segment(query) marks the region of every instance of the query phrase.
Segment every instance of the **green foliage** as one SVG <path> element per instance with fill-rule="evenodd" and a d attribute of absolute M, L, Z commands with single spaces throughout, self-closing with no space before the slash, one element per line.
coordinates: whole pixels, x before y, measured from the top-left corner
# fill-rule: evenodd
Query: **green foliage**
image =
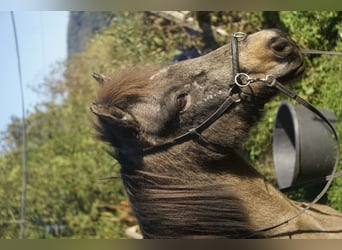
<path fill-rule="evenodd" d="M 339 38 L 338 25 L 342 18 L 342 12 L 324 11 L 285 11 L 280 13 L 281 18 L 285 24 L 291 36 L 304 48 L 316 49 L 323 50 L 330 50 L 334 48 L 336 44 L 336 42 Z"/>
<path fill-rule="evenodd" d="M 95 98 L 96 83 L 90 76 L 92 72 L 111 73 L 133 65 L 149 66 L 168 63 L 183 48 L 195 46 L 201 49 L 204 41 L 200 35 L 193 36 L 182 26 L 153 15 L 140 12 L 123 12 L 115 14 L 109 25 L 91 39 L 84 51 L 71 57 L 63 64 L 58 64 L 38 89 L 45 98 L 28 117 L 28 176 L 26 233 L 28 238 L 125 238 L 124 229 L 135 222 L 128 206 L 126 196 L 120 179 L 100 180 L 104 177 L 116 177 L 120 176 L 118 163 L 105 153 L 107 147 L 95 139 L 89 105 Z M 250 32 L 269 26 L 285 27 L 292 37 L 297 40 L 302 48 L 334 50 L 342 51 L 342 46 L 340 37 L 342 16 L 340 12 L 279 12 L 268 13 L 258 12 L 209 12 L 217 44 L 222 45 L 230 40 L 229 36 L 219 35 L 215 30 L 221 29 L 229 33 L 236 31 L 245 31 Z M 4 143 L 0 155 L 0 238 L 17 238 L 19 234 L 19 227 L 22 185 L 21 158 L 22 153 L 21 120 L 14 117 L 7 130 L 1 133 L 1 138 Z M 342 109 L 339 98 L 342 94 L 342 84 L 338 76 L 342 66 L 342 59 L 338 57 L 322 56 L 307 56 L 308 71 L 301 81 L 290 87 L 314 104 L 334 111 L 340 121 L 342 117 Z M 265 107 L 267 111 L 261 121 L 250 133 L 250 138 L 245 145 L 245 152 L 265 175 L 274 181 L 270 148 L 272 131 L 276 109 L 282 97 L 277 97 Z M 328 203 L 342 211 L 342 179 L 338 179 L 328 194 Z M 304 194 L 300 193 L 292 197 L 303 198 Z M 57 225 L 62 225 L 61 231 L 53 228 Z M 196 18 L 196 13 L 190 12 L 189 16 Z M 341 135 L 341 125 L 338 124 L 338 129 Z"/>
<path fill-rule="evenodd" d="M 338 98 L 342 96 L 342 81 L 338 74 L 342 69 L 342 62 L 341 58 L 337 57 L 330 58 L 325 57 L 317 59 L 317 64 L 319 65 L 317 68 L 317 75 L 316 79 L 312 79 L 320 85 L 320 90 L 315 101 L 318 105 L 322 107 L 326 107 L 334 111 L 338 119 L 337 130 L 338 128 L 339 135 L 342 135 L 342 126 L 341 122 L 342 116 L 342 109 L 341 102 Z M 342 211 L 342 182 L 341 178 L 337 178 L 328 193 L 328 199 L 330 204 L 337 209 Z M 342 51 L 342 41 L 338 40 L 335 50 Z M 342 27 L 341 22 L 338 26 L 340 32 L 342 31 Z"/>

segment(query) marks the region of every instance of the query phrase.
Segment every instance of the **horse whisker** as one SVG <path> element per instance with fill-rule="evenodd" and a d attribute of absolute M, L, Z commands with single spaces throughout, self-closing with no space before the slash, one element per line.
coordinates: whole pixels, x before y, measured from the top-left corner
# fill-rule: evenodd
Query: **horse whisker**
<path fill-rule="evenodd" d="M 315 50 L 305 49 L 301 49 L 301 52 L 304 54 L 320 54 L 333 55 L 337 55 L 342 56 L 342 52 L 330 51 Z"/>

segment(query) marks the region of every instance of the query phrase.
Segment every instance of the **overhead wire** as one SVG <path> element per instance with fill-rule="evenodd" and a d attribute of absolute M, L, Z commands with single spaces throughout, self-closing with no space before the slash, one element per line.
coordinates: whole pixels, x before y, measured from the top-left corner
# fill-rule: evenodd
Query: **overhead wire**
<path fill-rule="evenodd" d="M 11 11 L 11 17 L 13 29 L 15 44 L 17 59 L 17 64 L 19 80 L 20 94 L 22 114 L 22 141 L 23 139 L 22 146 L 22 184 L 21 203 L 20 224 L 20 228 L 19 239 L 25 239 L 26 237 L 25 227 L 26 213 L 26 206 L 27 184 L 27 129 L 27 125 L 25 113 L 25 103 L 23 86 L 22 77 L 21 63 L 17 32 L 15 19 L 13 11 Z"/>

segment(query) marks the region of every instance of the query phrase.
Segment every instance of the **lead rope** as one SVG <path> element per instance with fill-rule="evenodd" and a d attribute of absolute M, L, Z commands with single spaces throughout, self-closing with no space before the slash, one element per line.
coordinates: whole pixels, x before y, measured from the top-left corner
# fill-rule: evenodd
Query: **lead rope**
<path fill-rule="evenodd" d="M 293 99 L 314 113 L 322 119 L 330 128 L 335 139 L 337 143 L 336 152 L 336 157 L 333 169 L 331 175 L 327 182 L 321 191 L 313 200 L 313 201 L 306 205 L 303 209 L 293 216 L 275 225 L 258 229 L 251 233 L 245 238 L 249 238 L 260 233 L 272 230 L 286 224 L 302 215 L 320 200 L 328 190 L 331 185 L 333 180 L 336 175 L 337 170 L 339 162 L 340 152 L 340 148 L 338 134 L 335 128 L 325 116 L 316 108 L 311 104 L 302 98 L 279 82 L 277 80 L 274 76 L 268 75 L 264 78 L 250 78 L 248 74 L 242 73 L 238 73 L 239 69 L 238 52 L 238 40 L 244 40 L 248 36 L 244 33 L 239 32 L 233 34 L 231 43 L 232 53 L 232 65 L 233 71 L 235 78 L 235 83 L 240 89 L 249 85 L 254 82 L 260 81 L 266 84 L 267 86 L 275 88 L 287 96 Z M 313 50 L 304 50 L 303 53 L 313 53 Z M 330 53 L 336 55 L 337 53 L 333 52 L 335 53 Z"/>

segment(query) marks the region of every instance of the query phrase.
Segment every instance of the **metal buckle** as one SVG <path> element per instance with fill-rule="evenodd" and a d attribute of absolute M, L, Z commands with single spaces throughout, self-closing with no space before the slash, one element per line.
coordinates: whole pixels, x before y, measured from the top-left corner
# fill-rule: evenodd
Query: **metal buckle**
<path fill-rule="evenodd" d="M 235 84 L 241 88 L 248 86 L 248 85 L 254 80 L 247 75 L 249 74 L 243 73 L 237 73 L 234 80 Z"/>
<path fill-rule="evenodd" d="M 272 75 L 266 75 L 265 79 L 262 80 L 267 84 L 267 86 L 273 87 L 271 86 L 274 86 L 276 82 L 276 78 Z"/>
<path fill-rule="evenodd" d="M 243 32 L 236 32 L 232 34 L 233 37 L 237 39 L 237 41 L 242 41 L 246 39 L 247 38 L 247 34 Z"/>

